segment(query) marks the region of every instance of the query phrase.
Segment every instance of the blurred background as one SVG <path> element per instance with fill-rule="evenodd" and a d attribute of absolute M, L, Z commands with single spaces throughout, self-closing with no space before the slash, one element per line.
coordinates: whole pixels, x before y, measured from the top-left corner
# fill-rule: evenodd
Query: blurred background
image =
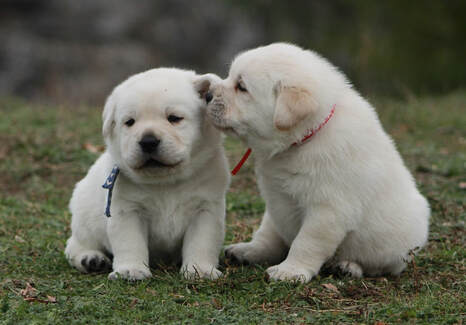
<path fill-rule="evenodd" d="M 195 70 L 200 73 L 213 72 L 225 77 L 231 60 L 239 51 L 277 41 L 292 42 L 320 53 L 344 71 L 355 85 L 364 95 L 399 96 L 446 93 L 466 86 L 466 0 L 384 1 L 360 0 L 311 1 L 231 0 L 220 1 L 194 0 L 78 0 L 0 0 L 0 96 L 11 96 L 56 103 L 101 105 L 112 88 L 129 75 L 159 66 L 176 66 Z"/>
<path fill-rule="evenodd" d="M 109 323 L 225 323 L 275 323 L 460 324 L 464 321 L 466 210 L 466 0 L 63 0 L 0 0 L 0 324 Z M 176 66 L 195 70 L 199 73 L 214 72 L 225 78 L 234 55 L 240 51 L 277 41 L 287 41 L 317 51 L 345 72 L 360 92 L 374 103 L 385 130 L 391 135 L 423 194 L 428 198 L 432 211 L 429 243 L 400 277 L 369 278 L 347 281 L 343 277 L 322 275 L 305 286 L 292 286 L 293 295 L 288 284 L 266 285 L 262 267 L 236 267 L 224 262 L 226 279 L 209 284 L 177 281 L 177 269 L 168 266 L 153 270 L 155 280 L 139 285 L 108 285 L 105 273 L 85 276 L 70 268 L 63 254 L 66 239 L 71 235 L 68 203 L 75 185 L 105 148 L 101 132 L 101 111 L 105 99 L 113 87 L 132 74 L 160 66 Z M 255 183 L 254 153 L 231 183 L 227 198 L 226 244 L 250 240 L 266 208 Z M 224 143 L 231 167 L 242 158 L 246 148 L 238 139 L 227 137 Z"/>

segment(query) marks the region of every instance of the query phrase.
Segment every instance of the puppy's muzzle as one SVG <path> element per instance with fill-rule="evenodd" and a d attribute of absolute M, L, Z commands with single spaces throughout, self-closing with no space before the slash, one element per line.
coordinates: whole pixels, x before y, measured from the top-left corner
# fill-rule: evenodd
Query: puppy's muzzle
<path fill-rule="evenodd" d="M 220 125 L 224 123 L 225 107 L 224 103 L 219 100 L 215 99 L 210 103 L 209 103 L 207 112 L 209 116 L 215 124 Z"/>
<path fill-rule="evenodd" d="M 157 149 L 160 142 L 160 140 L 153 135 L 152 134 L 148 134 L 143 136 L 143 137 L 139 142 L 139 144 L 141 148 L 144 153 L 150 154 L 154 153 Z"/>
<path fill-rule="evenodd" d="M 208 111 L 211 116 L 215 116 L 220 117 L 224 115 L 225 111 L 225 105 L 223 101 L 219 99 L 215 98 L 214 100 L 209 103 L 208 107 Z"/>

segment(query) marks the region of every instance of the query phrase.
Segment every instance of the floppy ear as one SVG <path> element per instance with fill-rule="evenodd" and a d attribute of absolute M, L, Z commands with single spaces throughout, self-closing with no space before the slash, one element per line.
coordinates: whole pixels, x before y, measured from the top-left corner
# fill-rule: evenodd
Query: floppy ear
<path fill-rule="evenodd" d="M 114 118 L 116 105 L 115 104 L 114 96 L 112 93 L 107 99 L 104 108 L 102 117 L 103 119 L 103 125 L 102 129 L 103 137 L 106 138 L 111 134 L 115 125 L 115 120 Z"/>
<path fill-rule="evenodd" d="M 195 90 L 199 93 L 200 98 L 204 99 L 206 95 L 210 88 L 211 84 L 221 81 L 221 78 L 214 74 L 210 73 L 208 74 L 201 75 L 195 77 L 193 82 Z"/>
<path fill-rule="evenodd" d="M 297 123 L 316 111 L 318 107 L 317 101 L 313 98 L 311 93 L 304 88 L 292 86 L 286 86 L 279 82 L 276 87 L 275 90 L 277 98 L 274 115 L 274 124 L 276 128 L 282 131 L 291 130 Z"/>

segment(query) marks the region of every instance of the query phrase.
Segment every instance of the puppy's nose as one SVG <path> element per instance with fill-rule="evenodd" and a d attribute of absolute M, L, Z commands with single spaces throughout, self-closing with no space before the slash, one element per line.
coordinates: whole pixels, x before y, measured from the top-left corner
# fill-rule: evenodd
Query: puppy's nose
<path fill-rule="evenodd" d="M 211 92 L 207 92 L 205 96 L 206 102 L 207 103 L 209 103 L 213 98 L 213 96 Z"/>
<path fill-rule="evenodd" d="M 154 135 L 148 134 L 150 135 L 146 135 L 139 141 L 139 145 L 141 146 L 143 152 L 146 153 L 153 153 L 157 148 L 160 142 L 159 138 L 158 140 Z"/>

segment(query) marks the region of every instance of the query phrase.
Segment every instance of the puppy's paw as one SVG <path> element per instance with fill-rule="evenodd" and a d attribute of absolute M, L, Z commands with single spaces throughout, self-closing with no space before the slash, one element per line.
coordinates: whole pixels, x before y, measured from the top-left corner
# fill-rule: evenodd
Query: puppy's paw
<path fill-rule="evenodd" d="M 119 267 L 115 270 L 109 274 L 108 279 L 112 280 L 123 279 L 131 281 L 143 280 L 151 277 L 152 275 L 148 267 L 142 266 L 134 266 L 128 265 L 130 266 L 123 266 Z"/>
<path fill-rule="evenodd" d="M 204 265 L 206 266 L 195 264 L 186 264 L 181 267 L 180 273 L 187 279 L 193 280 L 196 279 L 204 279 L 215 280 L 222 276 L 222 272 L 220 271 L 212 265 Z"/>
<path fill-rule="evenodd" d="M 81 259 L 81 264 L 86 271 L 90 273 L 93 272 L 101 272 L 109 270 L 111 270 L 112 264 L 109 258 L 102 253 L 100 252 L 94 252 L 92 253 L 83 255 Z"/>
<path fill-rule="evenodd" d="M 284 262 L 280 264 L 270 267 L 266 270 L 271 280 L 280 281 L 286 281 L 306 283 L 310 281 L 313 277 L 314 273 L 307 270 L 299 266 L 289 264 L 289 263 Z"/>
<path fill-rule="evenodd" d="M 252 242 L 246 243 L 240 243 L 229 245 L 224 247 L 225 256 L 230 259 L 234 262 L 240 264 L 249 264 L 262 263 L 267 260 L 266 254 L 263 249 L 264 248 Z"/>
<path fill-rule="evenodd" d="M 70 263 L 83 273 L 92 273 L 99 272 L 110 271 L 112 267 L 112 263 L 110 259 L 106 255 L 99 251 L 93 250 L 88 250 L 90 251 L 85 251 L 79 254 L 75 258 L 68 257 Z"/>
<path fill-rule="evenodd" d="M 347 275 L 354 278 L 361 278 L 363 274 L 363 271 L 360 265 L 354 262 L 344 261 L 340 261 L 336 266 L 338 272 L 344 275 Z"/>

